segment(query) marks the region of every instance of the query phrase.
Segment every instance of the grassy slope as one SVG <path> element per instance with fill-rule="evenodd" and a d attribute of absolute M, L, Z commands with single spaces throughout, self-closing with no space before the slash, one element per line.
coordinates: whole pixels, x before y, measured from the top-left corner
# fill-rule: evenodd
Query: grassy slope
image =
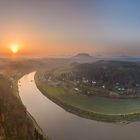
<path fill-rule="evenodd" d="M 42 84 L 43 88 L 46 89 L 47 93 L 62 101 L 77 107 L 83 109 L 90 111 L 106 114 L 120 114 L 135 113 L 140 111 L 140 100 L 130 99 L 125 100 L 123 99 L 112 99 L 108 98 L 100 97 L 83 96 L 75 93 L 76 92 L 71 90 L 65 91 L 63 88 L 59 87 L 53 87 L 49 85 L 45 85 L 44 83 L 39 83 Z"/>
<path fill-rule="evenodd" d="M 100 97 L 91 97 L 80 95 L 75 93 L 75 91 L 70 88 L 66 89 L 65 89 L 62 87 L 53 87 L 50 85 L 45 83 L 39 79 L 37 73 L 35 77 L 36 81 L 37 87 L 41 90 L 43 94 L 51 99 L 55 102 L 60 105 L 67 110 L 71 112 L 73 112 L 81 116 L 94 119 L 101 120 L 109 121 L 114 122 L 125 122 L 138 120 L 140 119 L 139 115 L 140 111 L 140 100 L 132 99 L 112 99 Z"/>
<path fill-rule="evenodd" d="M 47 88 L 48 92 L 52 92 L 53 96 L 57 96 L 61 101 L 61 99 L 67 102 L 68 103 L 78 107 L 81 108 L 91 111 L 107 114 L 120 114 L 135 113 L 140 112 L 140 99 L 126 99 L 128 100 L 123 99 L 103 98 L 105 97 L 82 96 L 78 94 L 77 95 L 73 89 L 73 85 L 67 84 L 72 87 L 69 88 L 69 92 L 65 91 L 64 88 L 60 87 L 52 87 L 48 85 L 47 85 L 48 87 Z M 69 65 L 64 65 L 64 66 L 57 69 L 53 72 L 53 74 L 55 77 L 59 77 L 60 75 L 64 73 L 68 73 L 71 72 L 72 68 L 72 66 L 68 64 Z M 55 91 L 55 95 L 54 93 Z"/>

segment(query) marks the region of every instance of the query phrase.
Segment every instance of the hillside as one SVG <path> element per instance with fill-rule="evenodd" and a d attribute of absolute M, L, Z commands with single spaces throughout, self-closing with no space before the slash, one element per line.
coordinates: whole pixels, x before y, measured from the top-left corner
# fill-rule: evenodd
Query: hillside
<path fill-rule="evenodd" d="M 99 95 L 103 94 L 103 96 L 106 96 L 108 93 L 109 95 L 111 90 L 114 93 L 119 93 L 119 95 L 117 94 L 114 95 L 121 96 L 125 96 L 125 98 L 128 94 L 129 96 L 134 95 L 131 97 L 140 97 L 140 63 L 133 62 L 117 61 L 105 61 L 101 60 L 103 61 L 99 61 L 92 63 L 77 64 L 72 67 L 74 68 L 71 68 L 71 72 L 67 73 L 63 72 L 59 78 L 62 79 L 74 81 L 76 81 L 77 85 L 82 91 L 86 89 L 89 93 L 90 94 L 95 94 L 96 91 L 98 94 Z M 89 86 L 92 91 L 88 91 L 87 88 L 89 89 Z"/>
<path fill-rule="evenodd" d="M 97 61 L 97 59 L 87 53 L 80 53 L 76 55 L 71 58 L 71 61 L 82 63 L 90 63 L 96 61 Z"/>
<path fill-rule="evenodd" d="M 39 72 L 35 75 L 35 81 L 38 88 L 42 93 L 54 102 L 68 111 L 83 117 L 94 119 L 102 121 L 108 121 L 112 122 L 127 123 L 132 121 L 139 120 L 139 108 L 140 102 L 136 99 L 131 98 L 140 98 L 139 92 L 140 90 L 138 84 L 132 87 L 133 83 L 125 86 L 124 87 L 123 80 L 126 84 L 131 81 L 131 77 L 135 79 L 135 75 L 132 75 L 136 72 L 139 72 L 139 63 L 122 62 L 116 61 L 99 61 L 94 63 L 87 63 L 83 64 L 73 63 L 69 66 L 68 64 L 50 71 L 46 69 L 45 73 Z M 125 80 L 121 78 L 127 78 L 127 76 L 122 77 L 125 72 L 131 74 L 130 81 Z M 114 82 L 112 78 L 117 78 Z"/>
<path fill-rule="evenodd" d="M 8 78 L 1 75 L 0 76 L 0 125 L 0 139 L 5 140 L 35 140 L 34 133 L 33 125 L 31 121 L 28 118 L 26 114 L 26 110 L 19 100 L 14 96 L 13 95 L 13 90 L 11 81 Z"/>
<path fill-rule="evenodd" d="M 98 61 L 98 62 L 90 64 L 80 64 L 75 67 L 78 73 L 78 76 L 84 77 L 91 81 L 97 81 L 101 83 L 106 85 L 109 89 L 110 86 L 108 85 L 112 85 L 116 83 L 120 83 L 121 85 L 126 86 L 129 84 L 133 85 L 133 86 L 140 83 L 140 65 L 139 63 L 129 62 L 111 61 Z"/>

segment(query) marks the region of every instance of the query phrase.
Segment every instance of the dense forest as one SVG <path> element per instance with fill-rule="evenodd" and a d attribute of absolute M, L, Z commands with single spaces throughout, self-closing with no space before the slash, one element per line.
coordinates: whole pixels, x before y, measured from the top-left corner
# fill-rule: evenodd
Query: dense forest
<path fill-rule="evenodd" d="M 107 61 L 102 60 L 92 63 L 84 63 L 82 64 L 74 63 L 71 65 L 71 69 L 69 72 L 68 70 L 61 73 L 61 76 L 60 74 L 59 79 L 64 80 L 68 80 L 77 81 L 77 87 L 79 87 L 83 89 L 83 87 L 92 87 L 95 91 L 95 88 L 101 89 L 105 89 L 109 91 L 114 91 L 116 92 L 124 95 L 129 94 L 139 94 L 140 92 L 140 64 L 139 62 L 135 62 L 117 61 Z"/>
<path fill-rule="evenodd" d="M 104 84 L 109 88 L 111 88 L 114 84 L 118 83 L 124 86 L 129 86 L 130 84 L 134 86 L 135 85 L 140 83 L 140 64 L 138 63 L 131 62 L 115 61 L 100 61 L 90 64 L 80 64 L 75 67 L 76 71 L 75 76 L 76 74 L 78 79 L 79 78 L 84 77 L 90 81 L 97 81 L 102 84 Z"/>
<path fill-rule="evenodd" d="M 7 77 L 0 75 L 0 125 L 0 139 L 5 140 L 3 139 L 10 140 L 29 140 L 34 139 L 34 130 L 31 122 L 28 118 L 26 112 L 26 110 L 19 100 L 13 95 L 12 83 Z"/>

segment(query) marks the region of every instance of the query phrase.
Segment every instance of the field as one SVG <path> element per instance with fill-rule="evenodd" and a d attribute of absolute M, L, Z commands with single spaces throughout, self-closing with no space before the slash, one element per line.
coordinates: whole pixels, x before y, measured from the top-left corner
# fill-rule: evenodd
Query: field
<path fill-rule="evenodd" d="M 54 86 L 39 79 L 39 75 L 37 73 L 35 77 L 37 86 L 45 96 L 46 96 L 68 111 L 69 111 L 78 115 L 81 116 L 88 118 L 99 120 L 107 121 L 124 123 L 132 121 L 135 121 L 140 119 L 140 100 L 138 99 L 115 99 L 102 97 L 92 96 L 85 96 L 78 93 L 69 85 L 66 83 L 61 86 Z"/>
<path fill-rule="evenodd" d="M 73 106 L 75 106 L 79 108 L 93 112 L 97 112 L 103 114 L 124 114 L 135 113 L 140 112 L 140 100 L 138 99 L 115 99 L 102 97 L 90 96 L 86 96 L 75 93 L 75 91 L 71 89 L 67 90 L 61 87 L 55 87 L 48 85 L 44 85 L 44 87 L 47 91 L 47 94 L 50 94 L 56 98 Z"/>

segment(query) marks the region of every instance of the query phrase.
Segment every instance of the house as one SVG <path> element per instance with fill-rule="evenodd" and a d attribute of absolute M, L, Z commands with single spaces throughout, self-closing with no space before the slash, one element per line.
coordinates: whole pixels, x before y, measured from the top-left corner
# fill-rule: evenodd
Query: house
<path fill-rule="evenodd" d="M 92 81 L 92 84 L 96 84 L 97 82 L 96 81 Z"/>
<path fill-rule="evenodd" d="M 77 88 L 73 88 L 77 91 L 79 91 L 79 89 Z"/>
<path fill-rule="evenodd" d="M 51 81 L 51 77 L 49 77 L 48 80 L 49 83 Z"/>
<path fill-rule="evenodd" d="M 101 87 L 105 89 L 105 85 L 104 85 Z"/>

